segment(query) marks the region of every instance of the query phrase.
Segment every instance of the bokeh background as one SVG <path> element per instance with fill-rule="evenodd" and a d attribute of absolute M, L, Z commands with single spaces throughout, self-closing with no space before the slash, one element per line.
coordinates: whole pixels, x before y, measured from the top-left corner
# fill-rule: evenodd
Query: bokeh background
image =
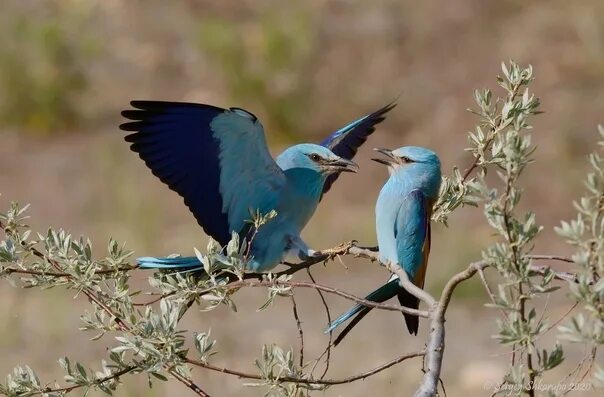
<path fill-rule="evenodd" d="M 41 233 L 48 227 L 63 227 L 75 235 L 90 236 L 100 256 L 110 236 L 125 242 L 140 255 L 191 254 L 194 247 L 204 248 L 207 240 L 179 197 L 154 178 L 122 140 L 119 112 L 133 99 L 183 100 L 247 108 L 262 119 L 273 154 L 292 142 L 317 141 L 340 126 L 397 98 L 399 103 L 361 151 L 359 175 L 342 175 L 303 234 L 316 250 L 355 238 L 365 244 L 375 244 L 373 205 L 387 172 L 369 159 L 372 146 L 426 145 L 440 153 L 446 174 L 456 165 L 463 169 L 471 160 L 463 150 L 476 118 L 465 110 L 473 105 L 473 89 L 486 86 L 496 89 L 495 78 L 504 59 L 534 66 L 537 79 L 533 86 L 546 112 L 534 119 L 535 163 L 524 176 L 524 209 L 534 209 L 544 229 L 537 242 L 538 252 L 568 254 L 572 252 L 552 231 L 558 220 L 573 217 L 572 199 L 578 197 L 587 167 L 586 155 L 595 148 L 597 124 L 604 122 L 604 3 L 600 0 L 567 1 L 473 0 L 425 1 L 402 0 L 285 2 L 277 0 L 211 1 L 111 0 L 2 0 L 0 8 L 0 205 L 5 209 L 11 200 L 31 204 L 31 225 Z M 37 291 L 12 288 L 6 280 L 0 287 L 0 374 L 6 374 L 17 364 L 30 364 L 46 381 L 63 380 L 56 358 L 65 355 L 96 368 L 112 338 L 90 343 L 89 336 L 77 330 L 84 299 L 64 290 Z M 496 311 L 482 307 L 486 298 L 476 279 L 457 290 L 448 318 L 444 381 L 449 395 L 489 395 L 482 385 L 503 375 L 510 356 L 494 341 Z M 201 332 L 210 328 L 218 341 L 217 364 L 250 371 L 263 343 L 297 347 L 297 335 L 288 300 L 280 301 L 267 311 L 256 313 L 264 298 L 263 290 L 240 292 L 237 314 L 222 308 L 208 314 L 190 310 L 183 327 Z M 364 371 L 401 353 L 422 347 L 427 324 L 422 322 L 419 338 L 408 337 L 398 314 L 380 312 L 369 315 L 334 353 L 329 376 L 336 377 Z M 449 227 L 435 226 L 427 290 L 437 294 L 446 279 L 480 255 L 481 249 L 495 241 L 479 210 L 464 207 L 451 217 Z M 366 380 L 325 391 L 324 396 L 409 395 L 420 377 L 420 361 L 410 361 Z M 347 269 L 335 262 L 314 272 L 321 282 L 362 295 L 386 279 L 385 271 L 371 264 L 346 260 Z M 298 296 L 309 356 L 318 356 L 327 337 L 321 333 L 326 321 L 315 292 L 299 291 Z M 261 390 L 242 387 L 240 380 L 224 375 L 194 370 L 195 380 L 214 396 L 262 396 Z M 130 377 L 117 394 L 121 396 L 187 395 L 188 391 L 177 382 L 160 383 L 147 391 L 145 379 Z M 569 307 L 563 291 L 550 299 L 553 320 Z M 569 363 L 551 377 L 556 380 L 581 358 L 583 346 L 568 349 Z M 350 303 L 330 297 L 334 315 Z"/>

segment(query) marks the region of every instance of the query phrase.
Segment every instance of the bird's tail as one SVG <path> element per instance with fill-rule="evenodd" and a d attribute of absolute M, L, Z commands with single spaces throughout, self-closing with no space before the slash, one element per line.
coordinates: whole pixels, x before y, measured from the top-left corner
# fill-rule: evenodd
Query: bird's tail
<path fill-rule="evenodd" d="M 418 309 L 419 305 L 419 299 L 413 295 L 403 288 L 400 288 L 397 294 L 398 299 L 400 304 L 405 307 L 413 309 Z M 419 326 L 419 318 L 418 316 L 406 313 L 403 313 L 406 325 L 409 332 L 411 334 L 417 335 L 418 330 Z"/>
<path fill-rule="evenodd" d="M 351 330 L 372 308 L 359 304 L 358 304 L 332 322 L 325 331 L 325 333 L 329 333 L 346 321 L 356 315 L 356 316 L 337 337 L 334 341 L 334 346 L 340 343 L 343 339 Z M 402 289 L 399 285 L 399 281 L 398 278 L 392 280 L 369 294 L 365 299 L 374 302 L 381 303 L 399 294 Z"/>
<path fill-rule="evenodd" d="M 177 257 L 158 258 L 154 257 L 143 257 L 137 258 L 137 263 L 141 268 L 156 269 L 167 269 L 191 271 L 196 270 L 203 269 L 203 266 L 197 257 L 182 257 Z"/>

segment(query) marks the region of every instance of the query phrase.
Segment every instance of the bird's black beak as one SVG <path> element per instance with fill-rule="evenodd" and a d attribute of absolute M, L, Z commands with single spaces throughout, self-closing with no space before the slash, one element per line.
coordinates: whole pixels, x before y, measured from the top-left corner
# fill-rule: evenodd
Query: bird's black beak
<path fill-rule="evenodd" d="M 351 172 L 356 173 L 359 169 L 358 165 L 354 162 L 343 158 L 338 159 L 327 162 L 326 166 L 333 172 Z"/>
<path fill-rule="evenodd" d="M 372 160 L 385 165 L 388 166 L 392 166 L 398 163 L 397 159 L 396 158 L 393 154 L 391 150 L 382 148 L 375 148 L 372 150 L 374 150 L 386 156 L 388 158 L 382 159 L 384 158 L 372 158 Z"/>

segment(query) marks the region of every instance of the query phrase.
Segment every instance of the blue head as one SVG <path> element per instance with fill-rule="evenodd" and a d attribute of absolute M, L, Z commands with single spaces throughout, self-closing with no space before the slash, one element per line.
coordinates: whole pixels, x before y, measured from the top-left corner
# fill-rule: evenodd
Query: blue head
<path fill-rule="evenodd" d="M 390 176 L 411 185 L 412 188 L 421 190 L 430 197 L 437 198 L 439 192 L 441 180 L 441 166 L 440 161 L 436 153 L 428 149 L 414 146 L 406 146 L 395 150 L 381 149 L 374 149 L 386 157 L 373 160 L 387 166 Z"/>
<path fill-rule="evenodd" d="M 310 169 L 326 177 L 331 174 L 342 172 L 356 172 L 358 167 L 354 162 L 340 157 L 335 154 L 329 149 L 319 144 L 300 144 L 292 146 L 287 149 L 277 157 L 276 162 L 283 170 L 298 168 Z"/>

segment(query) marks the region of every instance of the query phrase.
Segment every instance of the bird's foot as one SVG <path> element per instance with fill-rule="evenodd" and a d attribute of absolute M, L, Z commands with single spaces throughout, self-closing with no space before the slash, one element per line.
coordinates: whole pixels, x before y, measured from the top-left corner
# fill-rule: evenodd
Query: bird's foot
<path fill-rule="evenodd" d="M 351 248 L 355 247 L 358 242 L 355 240 L 351 240 L 351 241 L 340 244 L 332 248 L 326 249 L 319 252 L 320 254 L 325 256 L 330 259 L 332 259 L 338 256 L 347 254 Z"/>
<path fill-rule="evenodd" d="M 305 261 L 311 259 L 317 258 L 323 256 L 321 252 L 308 248 L 308 249 L 304 251 L 300 250 L 298 253 L 298 256 L 300 260 Z"/>

